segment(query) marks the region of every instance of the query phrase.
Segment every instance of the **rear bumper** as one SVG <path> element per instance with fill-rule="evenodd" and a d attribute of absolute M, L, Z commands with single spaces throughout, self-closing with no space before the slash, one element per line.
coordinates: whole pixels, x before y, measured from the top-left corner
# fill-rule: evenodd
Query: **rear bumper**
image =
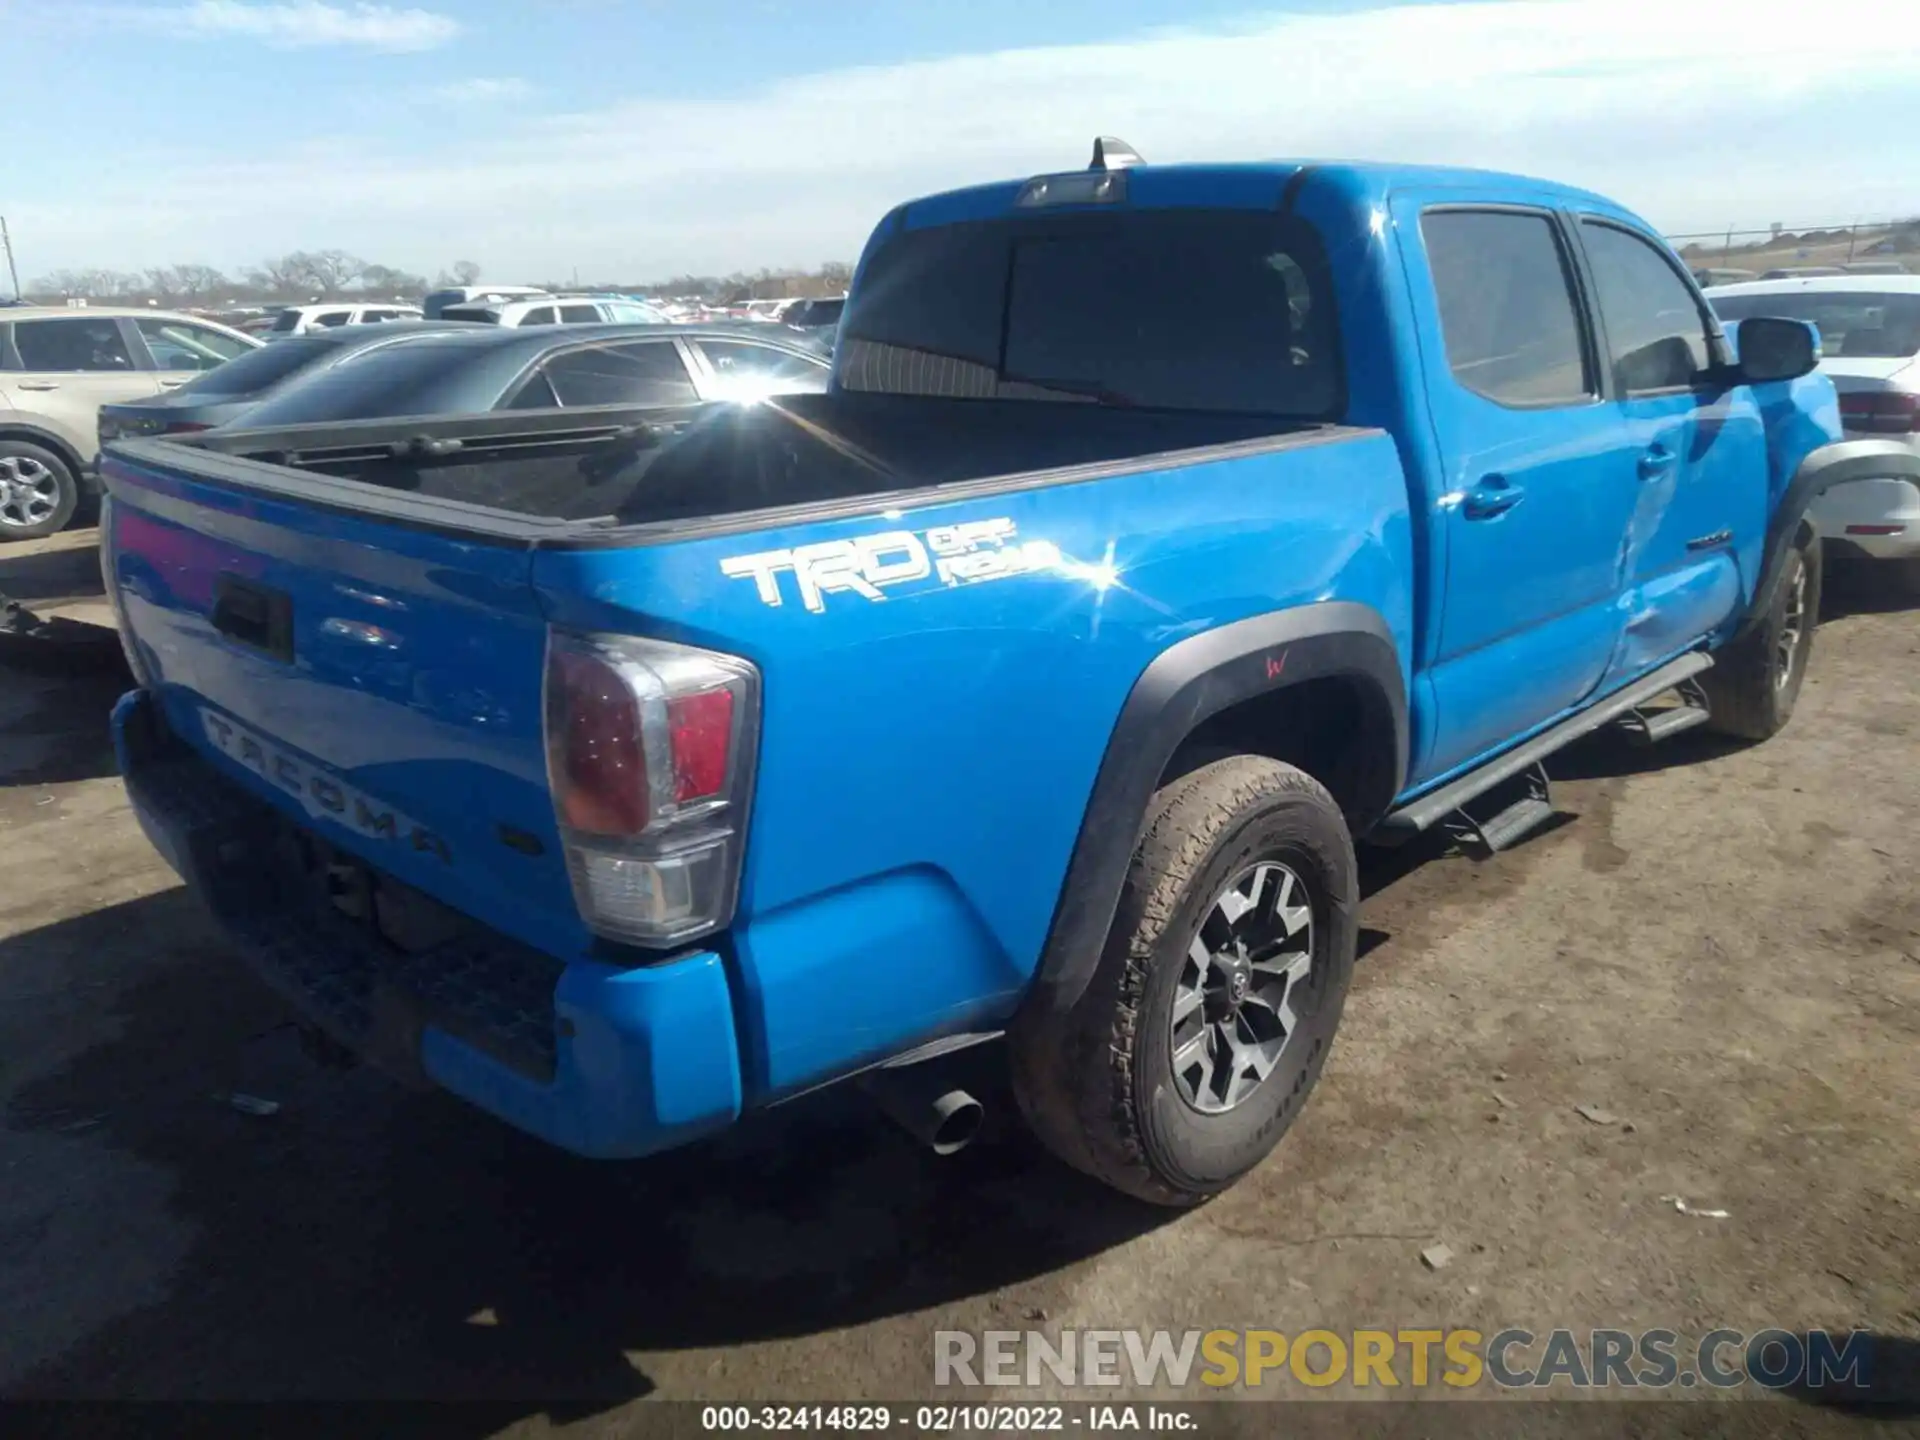
<path fill-rule="evenodd" d="M 423 952 L 405 954 L 311 895 L 275 858 L 294 823 L 231 782 L 169 735 L 150 696 L 137 690 L 123 697 L 113 712 L 113 736 L 129 796 L 143 831 L 211 912 L 235 950 L 310 1023 L 402 1079 L 439 1085 L 525 1131 L 575 1153 L 606 1158 L 641 1156 L 678 1145 L 731 1123 L 740 1113 L 742 1089 L 731 993 L 720 956 L 704 952 L 640 970 L 558 959 L 476 926 L 456 940 Z"/>
<path fill-rule="evenodd" d="M 1809 513 L 1823 539 L 1836 541 L 1870 558 L 1891 559 L 1920 555 L 1920 486 L 1907 479 L 1886 478 L 1854 481 L 1837 485 L 1817 497 Z"/>

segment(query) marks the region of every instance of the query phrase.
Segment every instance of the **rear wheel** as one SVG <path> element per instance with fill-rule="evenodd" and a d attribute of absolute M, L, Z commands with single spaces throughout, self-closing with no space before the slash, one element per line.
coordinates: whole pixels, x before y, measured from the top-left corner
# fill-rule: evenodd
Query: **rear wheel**
<path fill-rule="evenodd" d="M 1116 1188 L 1154 1203 L 1181 1206 L 1199 1203 L 1229 1186 L 1268 1154 L 1296 1118 L 1325 1063 L 1350 981 L 1357 936 L 1357 882 L 1353 848 L 1340 810 L 1321 784 L 1297 769 L 1262 757 L 1238 755 L 1210 763 L 1172 783 L 1156 795 L 1109 937 L 1087 990 L 1067 1013 L 1024 1019 L 1012 1036 L 1015 1088 L 1023 1111 L 1041 1140 L 1067 1162 Z"/>
<path fill-rule="evenodd" d="M 1715 665 L 1700 677 L 1711 706 L 1711 728 L 1728 735 L 1755 741 L 1769 739 L 1789 722 L 1803 683 L 1819 611 L 1822 583 L 1821 557 L 1818 539 L 1804 538 L 1788 555 L 1770 606 L 1762 620 L 1717 655 Z"/>
<path fill-rule="evenodd" d="M 72 470 L 61 457 L 44 448 L 20 440 L 0 439 L 0 540 L 33 540 L 57 533 L 71 520 L 78 502 L 78 486 Z"/>

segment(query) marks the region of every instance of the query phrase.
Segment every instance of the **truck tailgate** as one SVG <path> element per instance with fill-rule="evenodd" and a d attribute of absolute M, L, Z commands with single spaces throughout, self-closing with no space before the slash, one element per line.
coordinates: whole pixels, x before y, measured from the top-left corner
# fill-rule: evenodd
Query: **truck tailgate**
<path fill-rule="evenodd" d="M 586 938 L 572 900 L 546 780 L 541 715 L 545 621 L 529 581 L 531 552 L 523 546 L 452 536 L 196 479 L 189 464 L 163 466 L 113 455 L 104 466 L 110 497 L 103 520 L 103 563 L 124 623 L 169 728 L 221 771 L 326 840 L 442 902 L 527 943 L 552 950 L 556 935 Z"/>

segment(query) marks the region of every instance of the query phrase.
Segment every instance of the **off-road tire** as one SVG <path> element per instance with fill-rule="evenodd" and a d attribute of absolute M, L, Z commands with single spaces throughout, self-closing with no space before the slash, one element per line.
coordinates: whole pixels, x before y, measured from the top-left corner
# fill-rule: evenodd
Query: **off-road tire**
<path fill-rule="evenodd" d="M 1699 677 L 1710 704 L 1709 728 L 1724 735 L 1757 742 L 1770 738 L 1788 724 L 1804 680 L 1820 608 L 1823 568 L 1818 538 L 1805 537 L 1789 552 L 1765 616 L 1716 655 L 1714 666 Z M 1801 579 L 1797 641 L 1789 651 L 1782 644 L 1795 607 L 1795 595 Z"/>
<path fill-rule="evenodd" d="M 1109 935 L 1088 987 L 1069 1010 L 1023 1014 L 1009 1037 L 1014 1091 L 1026 1120 L 1043 1143 L 1065 1162 L 1131 1196 L 1164 1206 L 1192 1206 L 1221 1192 L 1263 1160 L 1293 1123 L 1324 1067 L 1349 987 L 1357 943 L 1358 885 L 1353 845 L 1340 808 L 1319 782 L 1293 767 L 1259 756 L 1235 755 L 1186 773 L 1156 794 L 1149 810 Z M 1312 962 L 1296 1010 L 1299 1019 L 1271 1074 L 1242 1104 L 1223 1113 L 1203 1114 L 1178 1090 L 1172 1064 L 1172 1004 L 1188 948 L 1224 887 L 1251 862 L 1276 858 L 1305 882 L 1313 912 Z"/>
<path fill-rule="evenodd" d="M 47 449 L 23 440 L 0 438 L 0 471 L 10 470 L 9 461 L 23 462 L 26 468 L 49 475 L 56 491 L 54 506 L 50 514 L 34 524 L 0 523 L 0 542 L 40 539 L 58 533 L 72 520 L 80 499 L 78 479 L 69 465 L 61 456 Z"/>

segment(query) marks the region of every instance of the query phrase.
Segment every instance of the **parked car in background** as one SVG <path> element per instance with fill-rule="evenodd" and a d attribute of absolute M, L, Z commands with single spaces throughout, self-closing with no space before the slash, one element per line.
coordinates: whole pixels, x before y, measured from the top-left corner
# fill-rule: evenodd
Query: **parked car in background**
<path fill-rule="evenodd" d="M 57 532 L 70 522 L 93 486 L 92 469 L 97 450 L 97 411 L 105 404 L 156 396 L 184 385 L 226 361 L 257 350 L 261 342 L 227 327 L 173 312 L 130 308 L 9 307 L 0 321 L 0 540 L 37 538 Z"/>
<path fill-rule="evenodd" d="M 1737 322 L 1763 315 L 1797 319 L 1817 325 L 1824 345 L 1820 367 L 1839 391 L 1840 419 L 1848 436 L 1897 439 L 1920 452 L 1920 276 L 1866 276 L 1854 275 L 1764 282 L 1714 289 L 1707 297 L 1724 322 Z M 1887 563 L 1887 572 L 1913 593 L 1920 594 L 1920 490 L 1910 479 L 1863 479 L 1828 491 L 1810 511 L 1832 556 L 1864 558 Z"/>
<path fill-rule="evenodd" d="M 525 300 L 445 306 L 440 313 L 443 319 L 486 324 L 503 328 L 516 328 L 579 324 L 671 324 L 668 314 L 646 303 L 625 299 L 548 297 Z"/>
<path fill-rule="evenodd" d="M 453 305 L 506 302 L 519 299 L 546 295 L 550 293 L 542 287 L 511 285 L 473 285 L 441 288 L 428 293 L 423 299 L 421 308 L 425 319 L 439 318 L 446 307 Z"/>
<path fill-rule="evenodd" d="M 124 436 L 192 433 L 228 423 L 296 379 L 326 370 L 417 335 L 463 330 L 469 328 L 452 322 L 401 321 L 375 326 L 356 326 L 314 331 L 242 355 L 169 392 L 140 399 L 101 405 L 98 420 L 99 444 Z"/>
<path fill-rule="evenodd" d="M 368 325 L 424 318 L 419 307 L 397 303 L 336 303 L 293 306 L 279 312 L 263 337 L 271 342 L 323 329 Z"/>
<path fill-rule="evenodd" d="M 1762 272 L 1758 278 L 1764 281 L 1839 276 L 1847 273 L 1839 266 L 1820 266 L 1777 267 Z"/>
<path fill-rule="evenodd" d="M 1911 273 L 1904 263 L 1892 260 L 1867 260 L 1848 262 L 1843 266 L 1845 273 L 1852 275 L 1903 275 Z"/>
<path fill-rule="evenodd" d="M 1722 267 L 1697 267 L 1692 272 L 1695 282 L 1704 288 L 1719 285 L 1752 281 L 1758 277 L 1753 270 Z"/>
<path fill-rule="evenodd" d="M 244 428 L 298 426 L 383 417 L 473 414 L 492 411 L 605 405 L 672 406 L 724 400 L 753 400 L 776 394 L 824 391 L 830 359 L 817 347 L 776 334 L 746 333 L 740 328 L 635 325 L 578 332 L 559 327 L 471 329 L 415 337 L 287 386 L 240 417 Z"/>

